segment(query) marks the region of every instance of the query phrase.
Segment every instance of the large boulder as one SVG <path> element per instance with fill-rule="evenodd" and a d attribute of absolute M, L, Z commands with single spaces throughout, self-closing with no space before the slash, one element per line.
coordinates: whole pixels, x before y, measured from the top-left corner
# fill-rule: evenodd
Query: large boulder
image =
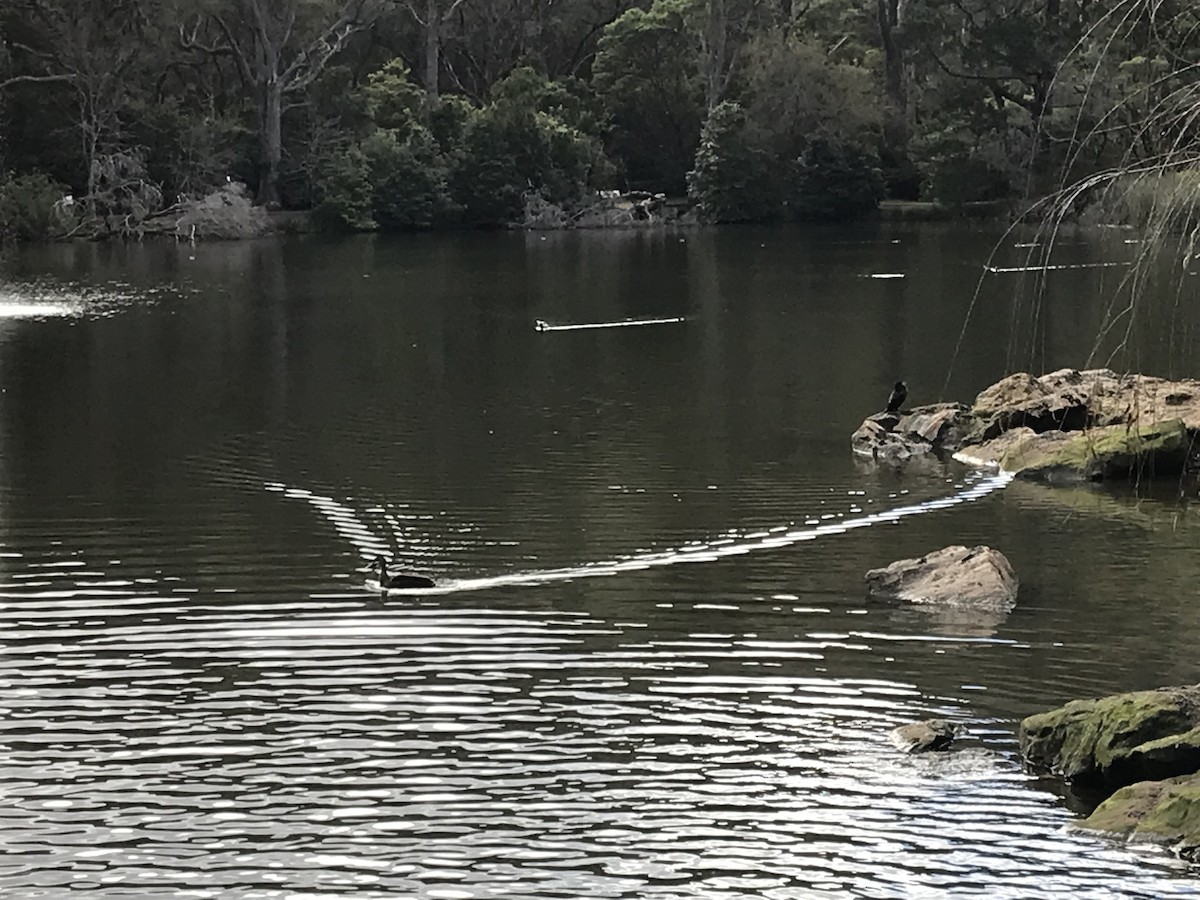
<path fill-rule="evenodd" d="M 1106 800 L 1086 819 L 1079 824 L 1079 828 L 1116 833 L 1134 841 L 1147 841 L 1169 845 L 1180 855 L 1193 859 L 1200 855 L 1200 775 L 1187 775 L 1159 781 L 1143 781 L 1121 788 Z"/>
<path fill-rule="evenodd" d="M 1022 756 L 1033 767 L 1059 775 L 1082 786 L 1110 790 L 1144 780 L 1159 780 L 1200 772 L 1200 685 L 1119 694 L 1102 698 L 1073 701 L 1055 710 L 1031 716 L 1021 722 L 1018 735 Z"/>
<path fill-rule="evenodd" d="M 1013 428 L 1028 428 L 1035 432 L 1080 430 L 1092 424 L 1093 417 L 1089 406 L 1098 378 L 1117 377 L 1107 370 L 1080 373 L 1072 370 L 1063 370 L 1038 378 L 1022 372 L 1009 376 L 977 395 L 972 411 L 981 419 L 982 427 L 980 437 L 988 441 Z"/>
<path fill-rule="evenodd" d="M 1019 583 L 1011 565 L 1001 552 L 985 546 L 951 546 L 919 558 L 898 560 L 885 567 L 868 571 L 864 577 L 871 595 L 898 599 L 921 604 L 941 604 L 979 609 L 1007 611 L 1015 605 Z"/>

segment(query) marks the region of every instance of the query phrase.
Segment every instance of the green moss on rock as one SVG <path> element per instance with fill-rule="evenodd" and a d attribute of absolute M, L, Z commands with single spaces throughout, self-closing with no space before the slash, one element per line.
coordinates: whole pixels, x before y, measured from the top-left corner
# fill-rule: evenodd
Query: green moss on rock
<path fill-rule="evenodd" d="M 1177 472 L 1183 468 L 1191 442 L 1189 433 L 1181 420 L 1175 419 L 1134 428 L 1118 425 L 1075 433 L 1066 440 L 1060 434 L 1025 443 L 1002 457 L 1001 464 L 1006 470 L 1018 472 L 1022 477 L 1049 480 L 1099 480 L 1126 475 L 1144 466 L 1158 474 Z"/>
<path fill-rule="evenodd" d="M 1195 772 L 1200 764 L 1200 688 L 1190 687 L 1128 693 L 1098 699 L 1073 701 L 1058 709 L 1026 718 L 1020 725 L 1019 736 L 1022 755 L 1031 765 L 1083 783 L 1115 787 L 1150 778 L 1157 779 Z"/>
<path fill-rule="evenodd" d="M 1200 846 L 1200 775 L 1189 775 L 1160 781 L 1140 782 L 1120 789 L 1104 802 L 1086 819 L 1079 824 L 1081 828 L 1120 834 L 1136 840 L 1149 840 L 1172 844 L 1184 855 L 1193 855 Z"/>

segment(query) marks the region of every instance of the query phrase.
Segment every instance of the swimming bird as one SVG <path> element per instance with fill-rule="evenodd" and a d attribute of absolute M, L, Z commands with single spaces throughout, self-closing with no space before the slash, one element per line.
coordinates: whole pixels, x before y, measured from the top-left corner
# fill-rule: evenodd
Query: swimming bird
<path fill-rule="evenodd" d="M 378 580 L 381 588 L 420 588 L 433 587 L 435 583 L 432 579 L 425 576 L 401 573 L 390 577 L 387 572 L 387 560 L 381 556 L 377 556 L 372 562 L 368 564 L 367 571 L 374 572 L 378 568 Z"/>
<path fill-rule="evenodd" d="M 907 399 L 907 387 L 904 381 L 897 381 L 887 401 L 886 412 L 891 413 L 898 412 Z"/>

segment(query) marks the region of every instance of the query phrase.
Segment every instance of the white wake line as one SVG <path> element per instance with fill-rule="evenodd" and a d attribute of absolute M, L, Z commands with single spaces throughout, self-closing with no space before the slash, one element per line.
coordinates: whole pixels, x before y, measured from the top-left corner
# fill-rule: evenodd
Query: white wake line
<path fill-rule="evenodd" d="M 392 589 L 389 594 L 441 595 L 509 586 L 532 585 L 611 575 L 684 563 L 708 562 L 768 549 L 776 549 L 877 524 L 895 522 L 905 518 L 978 500 L 1006 486 L 1015 476 L 1003 472 L 989 475 L 952 495 L 810 527 L 802 527 L 738 541 L 724 537 L 678 549 L 571 567 L 445 581 L 432 588 Z M 281 491 L 287 496 L 306 500 L 326 516 L 333 510 L 338 518 L 329 517 L 338 531 L 358 546 L 363 555 L 377 552 L 384 542 L 373 537 L 345 505 L 302 489 L 285 489 L 282 485 L 267 484 L 267 490 Z M 354 526 L 346 528 L 347 519 L 354 520 Z"/>
<path fill-rule="evenodd" d="M 680 323 L 686 321 L 686 317 L 680 316 L 676 317 L 668 317 L 579 324 L 553 325 L 541 319 L 535 320 L 535 330 L 540 332 L 555 331 L 564 331 L 621 327 Z"/>
<path fill-rule="evenodd" d="M 1031 266 L 999 267 L 984 265 L 985 272 L 994 273 L 1012 273 L 1046 271 L 1114 267 L 1128 267 L 1130 262 L 1109 262 L 1074 264 L 1037 265 Z"/>

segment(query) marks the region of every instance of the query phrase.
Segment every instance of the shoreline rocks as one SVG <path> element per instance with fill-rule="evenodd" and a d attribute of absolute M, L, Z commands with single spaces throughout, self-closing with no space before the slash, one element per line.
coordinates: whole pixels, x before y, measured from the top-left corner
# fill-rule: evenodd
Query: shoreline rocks
<path fill-rule="evenodd" d="M 851 451 L 860 456 L 888 462 L 903 462 L 913 457 L 943 453 L 947 448 L 960 446 L 972 432 L 974 421 L 967 406 L 957 403 L 939 403 L 914 408 L 908 411 L 892 413 L 884 412 L 875 414 L 867 418 L 851 438 Z"/>
<path fill-rule="evenodd" d="M 1073 701 L 1055 710 L 1027 717 L 1020 724 L 1018 734 L 1021 756 L 1032 769 L 1057 775 L 1080 788 L 1101 791 L 1109 796 L 1077 827 L 1168 843 L 1184 856 L 1200 852 L 1200 684 L 1118 694 L 1101 698 Z"/>
<path fill-rule="evenodd" d="M 1119 694 L 1101 698 L 1072 701 L 1057 709 L 1025 718 L 1020 724 L 1018 738 L 1023 758 L 1036 768 L 1055 774 L 1077 784 L 1111 790 L 1144 780 L 1159 780 L 1200 771 L 1200 685 Z"/>
<path fill-rule="evenodd" d="M 1128 477 L 1176 476 L 1195 467 L 1200 440 L 1200 380 L 1173 381 L 1145 375 L 1120 375 L 1108 369 L 1077 370 L 1063 369 L 1037 377 L 1024 372 L 1010 375 L 980 393 L 971 405 L 940 403 L 898 412 L 870 415 L 850 439 L 855 455 L 898 464 L 922 455 L 950 456 L 970 466 L 996 468 L 1022 478 L 1052 482 L 1086 482 Z"/>
<path fill-rule="evenodd" d="M 1200 855 L 1200 775 L 1189 775 L 1158 781 L 1140 782 L 1120 789 L 1098 806 L 1092 814 L 1074 826 L 1076 830 L 1098 831 L 1122 836 L 1131 841 L 1142 841 L 1167 845 L 1183 858 L 1196 860 Z"/>

